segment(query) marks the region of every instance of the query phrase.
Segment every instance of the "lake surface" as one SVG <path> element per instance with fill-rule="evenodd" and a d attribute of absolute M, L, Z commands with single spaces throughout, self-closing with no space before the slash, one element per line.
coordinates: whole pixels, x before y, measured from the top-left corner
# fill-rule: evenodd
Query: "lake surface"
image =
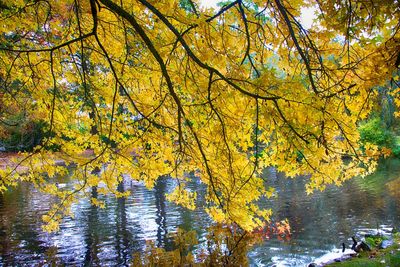
<path fill-rule="evenodd" d="M 123 189 L 132 191 L 132 195 L 125 199 L 105 198 L 106 208 L 102 209 L 91 206 L 88 200 L 82 200 L 73 207 L 75 218 L 65 218 L 58 233 L 50 234 L 41 231 L 41 215 L 47 211 L 52 201 L 50 197 L 44 196 L 26 184 L 12 189 L 0 196 L 0 266 L 17 266 L 47 265 L 52 262 L 58 265 L 93 266 L 128 266 L 134 252 L 143 251 L 149 239 L 157 246 L 169 249 L 172 243 L 169 233 L 175 232 L 178 227 L 188 230 L 197 230 L 201 248 L 206 242 L 207 226 L 212 225 L 212 221 L 201 209 L 189 211 L 166 201 L 165 194 L 175 186 L 167 179 L 162 179 L 153 190 L 148 190 L 141 184 L 125 182 Z M 248 254 L 250 266 L 304 266 L 324 255 L 341 247 L 342 242 L 351 244 L 350 237 L 354 235 L 360 237 L 366 233 L 370 233 L 390 231 L 392 226 L 399 229 L 400 215 L 400 160 L 387 160 L 380 163 L 377 173 L 365 178 L 355 178 L 347 182 L 341 187 L 330 186 L 323 192 L 306 195 L 304 187 L 306 178 L 289 179 L 272 169 L 265 171 L 269 183 L 277 189 L 278 197 L 268 201 L 267 205 L 274 210 L 274 220 L 288 219 L 291 225 L 292 235 L 290 240 L 283 241 L 273 238 L 252 247 Z M 199 191 L 205 190 L 201 184 L 194 182 L 191 186 Z M 198 205 L 203 206 L 200 198 Z"/>

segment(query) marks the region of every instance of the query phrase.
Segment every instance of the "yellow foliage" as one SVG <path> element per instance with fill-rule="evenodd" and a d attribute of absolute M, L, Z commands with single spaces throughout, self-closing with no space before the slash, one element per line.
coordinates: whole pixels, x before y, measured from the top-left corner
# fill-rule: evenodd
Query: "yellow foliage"
<path fill-rule="evenodd" d="M 292 177 L 303 175 L 310 177 L 306 189 L 308 193 L 324 189 L 327 184 L 339 184 L 356 175 L 364 175 L 375 170 L 377 156 L 391 152 L 368 145 L 364 150 L 360 148 L 357 123 L 368 116 L 372 109 L 373 86 L 385 84 L 392 76 L 400 49 L 399 12 L 392 12 L 392 0 L 355 2 L 351 10 L 341 1 L 234 1 L 222 11 L 201 8 L 199 0 L 185 6 L 186 1 L 106 0 L 72 1 L 21 1 L 1 1 L 0 22 L 0 122 L 18 111 L 24 111 L 32 118 L 46 120 L 46 134 L 41 145 L 17 157 L 14 166 L 0 171 L 0 190 L 24 180 L 58 199 L 58 203 L 44 219 L 47 231 L 56 231 L 62 217 L 71 215 L 71 205 L 80 198 L 89 197 L 92 187 L 97 187 L 97 193 L 126 197 L 129 193 L 118 192 L 117 187 L 124 178 L 139 181 L 152 188 L 160 176 L 168 176 L 181 183 L 167 198 L 190 209 L 195 209 L 196 192 L 185 190 L 185 183 L 192 178 L 185 174 L 194 172 L 206 187 L 207 212 L 218 222 L 235 223 L 249 231 L 270 218 L 271 210 L 258 206 L 259 200 L 276 194 L 268 184 L 268 177 L 261 177 L 263 168 L 274 167 Z M 301 8 L 314 6 L 323 13 L 316 16 L 313 29 L 303 29 L 299 23 Z M 60 186 L 56 179 L 70 174 L 72 186 Z M 93 205 L 105 205 L 96 198 L 91 198 Z M 399 105 L 398 91 L 394 91 L 395 101 Z M 0 135 L 5 133 L 3 123 L 0 123 Z M 398 83 L 398 75 L 392 80 Z"/>
<path fill-rule="evenodd" d="M 167 195 L 167 200 L 174 202 L 187 208 L 191 210 L 194 210 L 196 206 L 195 205 L 195 200 L 197 196 L 196 192 L 191 192 L 186 189 L 182 186 L 177 186 L 171 193 Z"/>

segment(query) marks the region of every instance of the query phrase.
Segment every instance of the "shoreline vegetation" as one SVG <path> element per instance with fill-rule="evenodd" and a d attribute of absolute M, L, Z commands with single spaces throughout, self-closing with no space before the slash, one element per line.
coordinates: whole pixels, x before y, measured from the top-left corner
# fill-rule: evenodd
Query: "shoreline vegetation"
<path fill-rule="evenodd" d="M 346 248 L 345 242 L 342 245 L 342 251 L 333 251 L 317 259 L 308 265 L 308 267 L 319 267 L 323 266 L 336 267 L 351 267 L 358 266 L 367 267 L 390 266 L 400 266 L 400 233 L 393 229 L 391 233 L 389 234 L 378 231 L 376 235 L 366 234 L 362 240 L 357 242 L 355 238 L 352 236 L 353 243 L 351 248 Z"/>
<path fill-rule="evenodd" d="M 400 266 L 400 233 L 396 233 L 392 235 L 392 239 L 383 240 L 382 243 L 392 243 L 387 247 L 382 247 L 377 246 L 372 248 L 371 251 L 363 251 L 358 254 L 354 257 L 352 257 L 345 261 L 341 262 L 336 262 L 329 265 L 330 266 L 336 266 L 340 267 L 355 266 L 371 267 L 380 266 Z M 380 237 L 378 236 L 375 238 L 379 239 Z"/>

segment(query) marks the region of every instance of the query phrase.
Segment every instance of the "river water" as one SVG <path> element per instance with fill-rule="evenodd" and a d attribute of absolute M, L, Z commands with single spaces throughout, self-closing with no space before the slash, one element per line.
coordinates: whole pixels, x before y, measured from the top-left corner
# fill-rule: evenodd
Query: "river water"
<path fill-rule="evenodd" d="M 168 249 L 173 245 L 169 233 L 175 232 L 178 227 L 188 230 L 196 230 L 199 238 L 200 246 L 206 242 L 206 230 L 213 222 L 201 209 L 189 211 L 166 201 L 165 194 L 175 186 L 167 178 L 159 181 L 153 190 L 148 190 L 141 184 L 125 182 L 123 190 L 131 190 L 131 196 L 125 199 L 105 198 L 106 208 L 102 209 L 92 206 L 85 198 L 73 207 L 75 218 L 65 218 L 58 233 L 50 234 L 41 231 L 41 215 L 47 211 L 52 200 L 27 185 L 21 185 L 8 191 L 0 196 L 0 266 L 45 266 L 52 262 L 56 265 L 95 266 L 129 266 L 134 252 L 143 251 L 147 241 L 152 240 L 156 246 Z M 305 178 L 289 179 L 272 169 L 265 171 L 269 184 L 277 188 L 278 196 L 266 203 L 274 212 L 274 220 L 289 219 L 292 232 L 290 240 L 281 240 L 273 238 L 253 246 L 248 253 L 250 266 L 305 266 L 330 252 L 337 250 L 343 242 L 350 244 L 350 237 L 354 235 L 360 238 L 363 234 L 390 231 L 392 227 L 400 228 L 400 160 L 387 160 L 380 163 L 378 170 L 375 174 L 364 178 L 354 178 L 340 187 L 330 186 L 323 192 L 305 195 Z M 204 192 L 204 187 L 194 181 L 191 187 Z M 202 205 L 200 198 L 198 205 Z"/>

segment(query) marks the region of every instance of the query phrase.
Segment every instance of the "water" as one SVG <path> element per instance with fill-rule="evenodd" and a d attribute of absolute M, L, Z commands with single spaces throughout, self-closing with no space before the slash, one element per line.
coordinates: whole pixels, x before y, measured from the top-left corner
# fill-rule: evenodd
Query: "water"
<path fill-rule="evenodd" d="M 47 211 L 53 199 L 42 195 L 28 185 L 22 185 L 7 192 L 0 197 L 0 266 L 17 266 L 48 265 L 52 263 L 57 265 L 98 266 L 128 266 L 134 252 L 144 250 L 147 240 L 152 240 L 157 246 L 169 249 L 173 245 L 169 233 L 175 232 L 178 226 L 187 230 L 197 230 L 200 242 L 206 243 L 206 227 L 212 223 L 203 210 L 189 211 L 166 201 L 164 194 L 174 187 L 171 181 L 163 180 L 156 185 L 155 190 L 148 190 L 140 184 L 127 182 L 123 185 L 125 190 L 132 190 L 132 195 L 126 199 L 105 198 L 106 208 L 102 209 L 92 206 L 84 199 L 74 206 L 75 218 L 65 218 L 58 233 L 48 234 L 41 231 L 41 215 Z M 370 177 L 352 179 L 339 188 L 332 186 L 323 192 L 306 195 L 304 188 L 306 178 L 288 179 L 272 169 L 265 172 L 270 184 L 276 187 L 279 193 L 278 197 L 266 203 L 274 210 L 274 220 L 289 219 L 292 231 L 291 239 L 284 241 L 272 239 L 252 247 L 248 255 L 251 266 L 305 266 L 329 252 L 337 250 L 343 242 L 350 244 L 349 238 L 354 235 L 360 237 L 364 234 L 378 231 L 390 231 L 391 227 L 399 228 L 400 210 L 400 165 L 399 160 L 387 160 L 382 162 L 377 172 Z M 201 188 L 196 191 L 205 190 L 202 186 L 196 183 L 192 187 Z"/>

